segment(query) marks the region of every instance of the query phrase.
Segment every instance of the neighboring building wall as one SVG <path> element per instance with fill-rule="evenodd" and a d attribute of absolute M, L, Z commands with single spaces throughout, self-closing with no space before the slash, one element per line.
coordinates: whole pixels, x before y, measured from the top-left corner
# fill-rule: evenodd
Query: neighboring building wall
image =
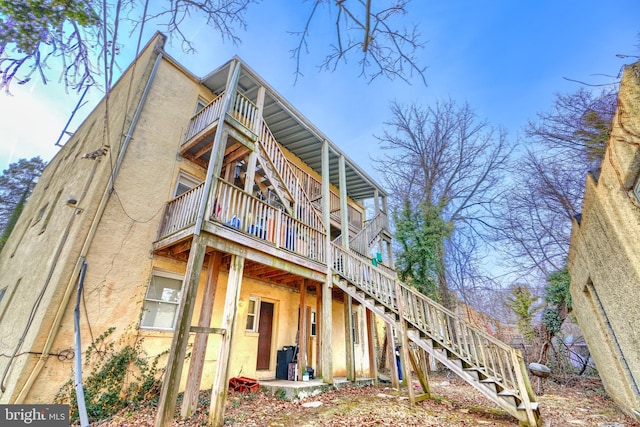
<path fill-rule="evenodd" d="M 568 264 L 571 275 L 571 291 L 574 311 L 608 394 L 629 414 L 640 420 L 640 305 L 638 298 L 640 291 L 640 205 L 638 199 L 640 192 L 634 194 L 633 188 L 637 185 L 640 163 L 640 63 L 626 67 L 620 89 L 618 108 L 613 124 L 612 133 L 602 164 L 602 169 L 597 182 L 590 173 L 587 178 L 581 221 L 574 221 Z"/>

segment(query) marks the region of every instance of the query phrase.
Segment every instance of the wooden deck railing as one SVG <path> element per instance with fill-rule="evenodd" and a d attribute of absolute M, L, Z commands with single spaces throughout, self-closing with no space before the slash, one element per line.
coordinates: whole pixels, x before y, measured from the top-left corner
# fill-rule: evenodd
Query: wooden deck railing
<path fill-rule="evenodd" d="M 372 265 L 371 260 L 361 256 L 357 256 L 346 250 L 332 241 L 331 246 L 333 270 L 363 291 L 374 298 L 379 302 L 397 312 L 395 276 L 388 274 L 383 270 Z"/>
<path fill-rule="evenodd" d="M 381 232 L 388 229 L 388 218 L 385 212 L 379 211 L 377 215 L 372 220 L 368 221 L 362 229 L 350 241 L 349 245 L 351 249 L 364 256 L 368 256 L 371 250 L 370 246 Z"/>
<path fill-rule="evenodd" d="M 241 232 L 257 237 L 273 244 L 278 248 L 282 248 L 322 263 L 326 262 L 325 249 L 325 235 L 324 231 L 300 220 L 278 209 L 223 180 L 219 178 L 214 197 L 213 209 L 210 215 L 210 219 L 224 224 Z"/>
<path fill-rule="evenodd" d="M 168 202 L 165 211 L 159 232 L 159 237 L 162 238 L 195 224 L 204 186 L 203 183 Z"/>
<path fill-rule="evenodd" d="M 225 92 L 223 92 L 196 114 L 191 119 L 185 135 L 183 143 L 188 141 L 210 125 L 220 118 L 224 101 Z M 234 97 L 230 114 L 234 118 L 244 126 L 254 133 L 257 133 L 256 129 L 257 125 L 257 107 L 250 100 L 240 93 L 236 93 Z"/>
<path fill-rule="evenodd" d="M 304 170 L 293 163 L 289 162 L 290 166 L 302 187 L 311 200 L 316 210 L 321 210 L 322 202 L 322 184 L 316 179 Z M 352 206 L 348 204 L 348 219 L 350 228 L 353 232 L 357 232 L 362 229 L 363 219 L 363 213 Z M 340 221 L 340 197 L 334 191 L 330 191 L 330 210 L 332 218 L 339 223 Z"/>
<path fill-rule="evenodd" d="M 454 353 L 487 377 L 499 380 L 505 388 L 516 394 L 524 401 L 529 401 L 529 396 L 523 392 L 525 379 L 522 369 L 522 357 L 518 351 L 493 337 L 475 328 L 464 319 L 420 293 L 399 281 L 379 268 L 373 266 L 368 259 L 347 251 L 331 242 L 333 266 L 334 271 L 358 288 L 376 299 L 394 312 L 398 313 L 398 296 L 403 304 L 404 319 L 411 328 L 415 328 Z"/>
<path fill-rule="evenodd" d="M 257 114 L 258 110 L 256 105 L 243 95 L 237 92 L 236 93 L 233 102 L 232 112 L 231 114 L 234 118 L 248 129 L 255 134 L 257 134 Z"/>
<path fill-rule="evenodd" d="M 224 92 L 219 95 L 195 115 L 192 118 L 186 132 L 183 143 L 188 141 L 211 124 L 220 117 L 224 98 Z"/>

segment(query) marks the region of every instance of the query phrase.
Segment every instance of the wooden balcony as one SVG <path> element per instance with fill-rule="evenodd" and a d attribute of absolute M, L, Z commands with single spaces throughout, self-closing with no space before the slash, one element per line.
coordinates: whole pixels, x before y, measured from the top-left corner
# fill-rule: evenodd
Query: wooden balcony
<path fill-rule="evenodd" d="M 303 170 L 287 159 L 267 124 L 258 114 L 258 107 L 240 93 L 236 93 L 232 101 L 230 111 L 226 118 L 236 129 L 240 129 L 253 140 L 257 139 L 262 152 L 272 165 L 279 178 L 295 202 L 297 209 L 295 217 L 309 224 L 315 224 L 321 220 L 321 183 L 309 173 Z M 206 168 L 210 159 L 214 133 L 221 117 L 225 96 L 224 91 L 214 99 L 191 119 L 186 131 L 180 154 Z M 348 209 L 348 216 L 350 232 L 356 235 L 363 227 L 363 213 L 349 204 Z M 330 207 L 332 223 L 336 226 L 340 226 L 341 221 L 339 196 L 332 190 L 330 196 Z"/>
<path fill-rule="evenodd" d="M 224 91 L 192 117 L 185 133 L 180 152 L 182 156 L 191 160 L 205 167 L 209 161 L 215 130 L 220 120 L 226 94 Z M 261 121 L 256 105 L 240 93 L 236 93 L 232 101 L 230 110 L 226 117 L 228 122 L 232 124 L 238 131 L 242 133 L 250 140 L 256 140 L 258 131 L 258 125 Z"/>
<path fill-rule="evenodd" d="M 326 233 L 322 224 L 316 221 L 308 221 L 316 216 L 308 216 L 306 221 L 294 217 L 221 179 L 218 179 L 210 210 L 206 215 L 206 220 L 223 225 L 226 229 L 256 238 L 258 244 L 264 244 L 287 251 L 320 263 L 326 263 Z M 190 234 L 189 229 L 195 224 L 204 185 L 203 184 L 170 201 L 167 205 L 158 236 L 158 242 L 163 240 L 168 244 L 174 243 L 185 237 L 184 233 Z"/>

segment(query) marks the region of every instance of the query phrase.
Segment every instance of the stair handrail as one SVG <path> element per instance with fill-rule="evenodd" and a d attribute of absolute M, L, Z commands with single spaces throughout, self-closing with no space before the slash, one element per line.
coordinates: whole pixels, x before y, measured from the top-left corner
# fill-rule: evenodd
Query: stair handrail
<path fill-rule="evenodd" d="M 278 143 L 268 126 L 266 121 L 262 120 L 261 131 L 259 135 L 258 141 L 268 160 L 273 166 L 295 203 L 297 211 L 296 213 L 299 218 L 316 228 L 324 230 L 325 227 L 322 218 L 316 210 L 306 192 L 300 183 L 291 167 L 288 160 L 280 148 Z"/>
<path fill-rule="evenodd" d="M 522 360 L 522 356 L 517 350 L 474 326 L 465 319 L 398 280 L 404 307 L 404 320 L 413 326 L 450 349 L 471 365 L 484 370 L 488 376 L 500 378 L 509 389 L 518 395 L 523 402 L 529 399 L 522 390 L 519 383 L 524 380 L 519 364 L 509 361 Z M 385 284 L 390 281 L 394 283 L 397 279 L 382 269 L 372 265 L 370 260 L 332 243 L 333 270 L 353 284 L 398 314 L 397 295 L 393 288 Z M 417 300 L 427 304 L 433 310 L 429 315 L 430 319 L 426 319 L 424 312 L 422 321 L 416 314 Z M 504 352 L 509 357 L 496 360 L 488 344 Z M 426 328 L 426 320 L 441 329 L 440 331 Z M 382 287 L 373 282 L 382 278 L 384 282 Z M 388 289 L 388 294 L 380 294 L 380 289 Z M 508 360 L 512 369 L 504 365 Z M 483 364 L 479 363 L 482 358 Z"/>
<path fill-rule="evenodd" d="M 355 235 L 349 241 L 350 248 L 362 255 L 368 256 L 371 244 L 388 226 L 388 218 L 386 213 L 379 210 L 375 217 L 365 223 L 365 226 Z"/>

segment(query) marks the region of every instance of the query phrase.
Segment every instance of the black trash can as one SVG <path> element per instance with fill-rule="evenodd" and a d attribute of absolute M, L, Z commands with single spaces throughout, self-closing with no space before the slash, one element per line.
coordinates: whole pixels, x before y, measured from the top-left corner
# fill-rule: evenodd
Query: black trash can
<path fill-rule="evenodd" d="M 276 379 L 288 380 L 288 366 L 293 360 L 295 350 L 295 346 L 285 346 L 282 350 L 278 350 L 277 355 L 276 375 Z"/>

